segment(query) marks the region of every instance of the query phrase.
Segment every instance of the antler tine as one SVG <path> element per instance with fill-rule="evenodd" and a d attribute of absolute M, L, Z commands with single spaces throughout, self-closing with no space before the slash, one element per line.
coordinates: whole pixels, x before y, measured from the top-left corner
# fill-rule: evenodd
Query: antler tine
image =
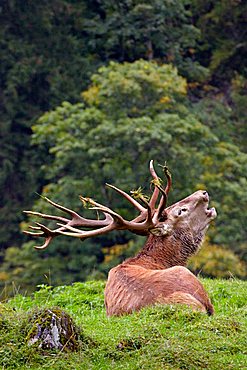
<path fill-rule="evenodd" d="M 144 197 L 139 197 L 145 205 L 146 205 L 147 209 L 144 207 L 131 196 L 122 190 L 112 185 L 108 184 L 105 184 L 109 187 L 115 190 L 116 191 L 129 201 L 135 208 L 141 212 L 142 213 L 132 220 L 132 222 L 136 222 L 136 223 L 144 221 L 146 219 L 151 219 L 152 211 L 152 210 L 149 203 L 146 201 Z"/>
<path fill-rule="evenodd" d="M 102 226 L 102 224 L 109 221 L 109 217 L 108 217 L 104 220 L 93 220 L 84 218 L 74 211 L 59 204 L 54 202 L 48 198 L 44 197 L 48 202 L 57 208 L 69 214 L 72 218 L 72 220 L 55 218 L 56 216 L 52 216 L 55 217 L 53 219 L 67 223 L 68 222 L 70 226 L 80 226 L 85 227 Z M 81 196 L 79 197 L 81 201 L 87 199 L 87 201 L 94 202 L 92 199 L 88 198 L 84 198 Z M 49 215 L 50 219 L 52 219 L 51 217 L 50 217 Z"/>
<path fill-rule="evenodd" d="M 148 227 L 153 226 L 152 220 L 152 216 L 150 207 L 148 205 L 148 207 L 147 211 L 145 208 L 145 219 L 138 218 L 138 217 L 130 221 L 128 221 L 124 219 L 119 215 L 106 207 L 104 207 L 104 212 L 109 213 L 113 218 L 115 222 L 115 225 L 117 229 L 141 230 L 145 227 L 144 226 Z M 103 212 L 103 208 L 99 207 L 95 207 L 91 209 L 102 210 Z"/>
<path fill-rule="evenodd" d="M 117 187 L 110 184 L 106 183 L 106 186 L 111 188 L 118 192 L 120 194 L 130 202 L 138 211 L 143 212 L 146 210 L 146 209 L 128 194 L 122 190 L 118 188 Z"/>
<path fill-rule="evenodd" d="M 151 208 L 155 209 L 155 205 L 157 201 L 159 194 L 160 191 L 162 195 L 157 209 L 154 213 L 153 218 L 154 225 L 155 224 L 157 223 L 161 213 L 165 209 L 167 197 L 165 192 L 163 188 L 160 184 L 161 182 L 154 169 L 153 162 L 151 159 L 150 164 L 150 172 L 153 178 L 153 183 L 155 187 L 151 198 L 149 203 Z"/>
<path fill-rule="evenodd" d="M 25 230 L 22 232 L 27 235 L 39 236 L 43 236 L 44 234 L 42 231 L 38 232 L 27 231 Z"/>
<path fill-rule="evenodd" d="M 39 237 L 45 237 L 45 241 L 43 245 L 39 246 L 34 246 L 35 249 L 40 250 L 46 249 L 52 240 L 55 236 L 60 235 L 55 231 L 53 231 L 48 228 L 42 224 L 36 222 L 37 227 L 32 226 L 28 226 L 32 229 L 36 230 L 40 230 L 40 232 L 33 233 L 33 232 L 28 231 L 24 231 L 25 234 L 33 235 Z"/>
<path fill-rule="evenodd" d="M 168 196 L 168 194 L 171 188 L 172 184 L 172 179 L 171 174 L 167 166 L 165 165 L 166 166 L 162 166 L 162 167 L 167 179 L 167 185 L 165 189 L 166 196 Z"/>
<path fill-rule="evenodd" d="M 92 199 L 87 197 L 84 197 L 80 195 L 79 198 L 80 200 L 83 204 L 88 203 L 92 205 L 95 206 L 94 207 L 90 207 L 87 209 L 96 210 L 97 210 L 95 207 L 100 207 L 102 209 L 97 209 L 100 210 L 104 214 L 105 218 L 104 220 L 94 220 L 95 225 L 94 226 L 106 226 L 112 219 L 112 218 L 109 213 L 105 212 L 105 210 L 108 208 L 98 203 Z M 87 219 L 83 219 L 88 223 L 88 227 L 90 227 L 90 222 L 91 224 L 91 228 L 93 220 Z M 84 226 L 86 226 L 85 224 Z M 103 224 L 104 222 L 104 225 Z"/>
<path fill-rule="evenodd" d="M 117 221 L 121 223 L 124 221 L 122 217 L 120 215 L 113 211 L 109 208 L 105 206 L 101 205 L 100 204 L 95 202 L 95 207 L 92 207 L 89 209 L 93 210 L 100 211 L 111 216 L 111 219 L 114 219 L 117 223 Z"/>
<path fill-rule="evenodd" d="M 49 245 L 53 238 L 53 236 L 46 236 L 45 239 L 45 243 L 43 245 L 39 246 L 34 246 L 35 249 L 40 250 L 46 249 Z"/>
<path fill-rule="evenodd" d="M 71 216 L 73 217 L 74 216 L 78 216 L 78 214 L 74 211 L 59 204 L 51 200 L 47 197 L 43 197 L 43 199 L 47 201 L 47 202 L 51 204 L 55 207 L 67 213 Z"/>
<path fill-rule="evenodd" d="M 167 203 L 168 194 L 172 184 L 171 175 L 171 174 L 167 166 L 162 166 L 160 165 L 162 168 L 164 172 L 167 179 L 167 184 L 165 189 L 159 184 L 157 183 L 159 182 L 155 183 L 155 187 L 160 191 L 162 195 L 157 209 L 153 217 L 153 221 L 155 225 L 156 224 L 164 211 L 166 207 Z"/>
<path fill-rule="evenodd" d="M 156 224 L 161 216 L 166 207 L 167 201 L 167 195 L 165 191 L 161 186 L 157 185 L 156 185 L 158 189 L 159 189 L 162 194 L 158 207 L 153 217 L 153 221 L 155 225 Z"/>
<path fill-rule="evenodd" d="M 48 198 L 44 196 L 44 199 L 57 208 L 67 213 L 71 216 L 71 219 L 59 216 L 46 214 L 38 212 L 32 211 L 22 211 L 28 215 L 40 217 L 45 219 L 58 221 L 63 223 L 63 227 L 55 230 L 51 230 L 42 224 L 36 223 L 39 227 L 29 226 L 32 230 L 37 230 L 37 232 L 27 231 L 23 232 L 28 235 L 32 235 L 36 237 L 45 237 L 45 243 L 40 246 L 36 246 L 33 248 L 40 249 L 46 249 L 52 240 L 52 239 L 59 235 L 65 229 L 65 225 L 71 226 L 94 227 L 102 227 L 106 226 L 111 222 L 112 218 L 110 215 L 105 213 L 105 220 L 93 220 L 87 219 L 82 217 L 74 211 L 52 201 Z"/>
<path fill-rule="evenodd" d="M 151 209 L 154 209 L 158 198 L 159 192 L 159 190 L 157 186 L 155 186 L 153 193 L 149 202 Z M 151 160 L 150 163 L 150 172 L 153 178 L 154 182 L 154 183 L 159 181 L 159 178 L 156 173 L 154 169 L 153 162 L 153 160 Z"/>
<path fill-rule="evenodd" d="M 40 226 L 34 227 L 36 226 L 29 225 L 29 228 L 33 230 L 36 230 L 36 232 L 23 230 L 25 231 L 22 232 L 27 235 L 38 236 L 44 236 L 44 231 L 42 231 Z"/>
<path fill-rule="evenodd" d="M 23 211 L 23 213 L 27 213 L 25 214 L 35 216 L 47 219 L 59 221 L 63 222 L 67 222 L 70 220 L 64 217 L 52 215 L 40 213 L 41 212 L 29 211 Z"/>
<path fill-rule="evenodd" d="M 22 211 L 25 213 L 29 215 L 40 217 L 46 219 L 58 221 L 66 223 L 72 223 L 74 225 L 79 223 L 88 224 L 88 220 L 83 218 L 79 214 L 74 211 L 59 204 L 51 200 L 47 197 L 42 197 L 42 198 L 55 207 L 71 216 L 72 220 L 71 220 L 67 218 L 55 215 L 51 215 L 33 211 Z"/>
<path fill-rule="evenodd" d="M 72 231 L 73 232 L 61 231 L 58 232 L 63 235 L 70 236 L 82 239 L 87 239 L 85 238 L 93 237 L 104 234 L 115 229 L 116 229 L 115 223 L 113 222 L 108 225 L 99 229 L 93 230 L 84 231 L 68 226 L 70 225 L 65 225 L 65 227 L 64 228 Z"/>
<path fill-rule="evenodd" d="M 60 210 L 65 212 L 69 214 L 72 218 L 71 220 L 64 217 L 46 214 L 30 211 L 22 211 L 25 213 L 47 219 L 59 221 L 63 222 L 67 224 L 68 222 L 71 226 L 75 226 L 75 225 L 79 226 L 88 227 L 97 226 L 102 226 L 102 222 L 109 221 L 109 217 L 105 220 L 93 220 L 87 219 L 81 216 L 76 212 L 55 202 L 51 200 L 47 197 L 43 197 L 46 201 L 52 205 Z M 89 201 L 93 203 L 95 201 L 91 200 L 93 199 L 80 197 L 80 200 L 85 200 Z"/>

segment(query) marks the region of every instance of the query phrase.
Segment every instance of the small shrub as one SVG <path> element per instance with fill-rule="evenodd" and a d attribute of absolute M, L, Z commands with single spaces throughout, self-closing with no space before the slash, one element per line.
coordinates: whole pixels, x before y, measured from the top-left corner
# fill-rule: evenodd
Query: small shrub
<path fill-rule="evenodd" d="M 216 245 L 209 245 L 206 241 L 198 254 L 190 259 L 189 268 L 197 274 L 199 273 L 204 276 L 208 277 L 219 278 L 228 278 L 234 276 L 241 278 L 246 278 L 247 276 L 246 270 L 243 262 L 241 262 L 237 255 L 232 252 L 221 247 Z"/>

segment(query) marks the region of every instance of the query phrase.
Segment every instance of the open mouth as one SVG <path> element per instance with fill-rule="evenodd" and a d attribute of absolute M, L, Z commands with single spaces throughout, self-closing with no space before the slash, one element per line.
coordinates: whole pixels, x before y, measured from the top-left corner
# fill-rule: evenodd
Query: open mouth
<path fill-rule="evenodd" d="M 204 192 L 203 193 L 203 199 L 205 203 L 206 201 L 207 207 L 205 210 L 206 214 L 208 218 L 213 219 L 217 217 L 217 213 L 215 208 L 214 207 L 210 208 L 209 208 L 208 204 L 209 206 L 209 195 L 206 191 Z"/>
<path fill-rule="evenodd" d="M 206 209 L 206 213 L 207 217 L 210 217 L 208 218 L 213 219 L 217 217 L 217 213 L 214 207 Z"/>

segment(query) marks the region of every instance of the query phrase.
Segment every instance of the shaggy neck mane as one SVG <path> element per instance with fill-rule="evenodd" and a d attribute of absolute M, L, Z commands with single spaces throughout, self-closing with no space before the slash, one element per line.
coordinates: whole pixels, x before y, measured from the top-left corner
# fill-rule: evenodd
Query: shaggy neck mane
<path fill-rule="evenodd" d="M 125 264 L 138 265 L 150 269 L 163 269 L 168 268 L 174 266 L 185 266 L 189 257 L 196 253 L 196 252 L 200 246 L 203 237 L 202 233 L 195 238 L 194 238 L 190 230 L 181 229 L 177 229 L 176 232 L 169 236 L 160 236 L 150 235 L 147 240 L 143 248 L 135 257 L 128 259 L 122 263 Z"/>

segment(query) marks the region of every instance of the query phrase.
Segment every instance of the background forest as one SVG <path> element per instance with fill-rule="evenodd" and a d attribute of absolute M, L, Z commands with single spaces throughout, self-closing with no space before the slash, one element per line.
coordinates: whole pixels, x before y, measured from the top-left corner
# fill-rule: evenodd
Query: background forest
<path fill-rule="evenodd" d="M 3 0 L 0 5 L 1 59 L 0 71 L 1 85 L 1 117 L 0 182 L 1 186 L 0 243 L 0 283 L 3 296 L 14 290 L 31 291 L 39 284 L 47 283 L 55 285 L 105 277 L 109 268 L 141 247 L 144 240 L 124 232 L 82 242 L 64 237 L 57 238 L 46 251 L 33 251 L 34 241 L 23 234 L 21 230 L 26 229 L 28 221 L 22 210 L 33 209 L 48 212 L 50 206 L 37 194 L 42 194 L 77 211 L 83 211 L 78 195 L 88 196 L 111 207 L 126 217 L 133 217 L 133 211 L 125 201 L 105 188 L 105 182 L 114 184 L 128 192 L 141 186 L 148 195 L 150 184 L 148 161 L 153 158 L 156 164 L 167 162 L 173 177 L 173 188 L 169 199 L 170 203 L 183 197 L 200 188 L 206 188 L 218 212 L 218 216 L 200 253 L 189 263 L 192 270 L 211 277 L 235 277 L 246 278 L 247 255 L 246 251 L 247 157 L 246 149 L 247 133 L 245 118 L 247 102 L 247 69 L 246 65 L 247 37 L 247 3 L 240 0 L 156 0 L 152 1 L 120 0 L 45 0 L 41 2 L 17 0 Z"/>

